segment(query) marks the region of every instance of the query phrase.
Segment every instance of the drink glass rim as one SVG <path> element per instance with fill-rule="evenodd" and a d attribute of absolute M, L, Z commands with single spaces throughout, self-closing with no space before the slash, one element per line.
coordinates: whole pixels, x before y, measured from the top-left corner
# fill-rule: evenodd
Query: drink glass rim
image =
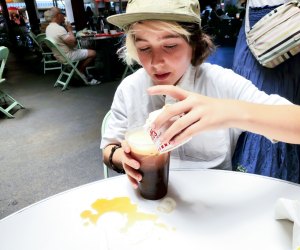
<path fill-rule="evenodd" d="M 148 152 L 146 151 L 152 152 L 148 155 L 158 155 L 159 153 L 159 152 L 156 147 L 150 136 L 146 130 L 143 126 L 139 126 L 127 130 L 125 134 L 125 139 L 129 145 L 129 146 L 134 148 L 138 148 L 142 149 L 137 151 L 141 151 Z M 144 132 L 145 136 L 149 137 L 149 141 L 145 140 L 135 140 L 129 137 L 136 132 L 140 132 L 138 131 Z"/>

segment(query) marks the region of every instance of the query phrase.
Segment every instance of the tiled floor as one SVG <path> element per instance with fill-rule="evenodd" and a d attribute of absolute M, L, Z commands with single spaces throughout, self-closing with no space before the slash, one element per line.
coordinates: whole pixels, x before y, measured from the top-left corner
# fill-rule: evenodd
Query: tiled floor
<path fill-rule="evenodd" d="M 45 76 L 42 72 L 40 60 L 34 57 L 20 60 L 18 56 L 11 53 L 7 65 L 6 82 L 0 86 L 4 90 L 8 92 L 24 105 L 27 109 L 17 110 L 14 119 L 6 119 L 0 115 L 0 219 L 18 210 L 42 199 L 74 187 L 98 180 L 103 178 L 101 155 L 99 148 L 101 123 L 104 116 L 110 107 L 114 93 L 119 81 L 107 82 L 97 86 L 85 86 L 77 82 L 69 90 L 62 92 L 57 88 L 53 88 L 53 84 L 57 78 L 58 72 L 48 72 Z M 230 68 L 232 63 L 233 47 L 219 47 L 214 55 L 210 57 L 208 61 Z"/>

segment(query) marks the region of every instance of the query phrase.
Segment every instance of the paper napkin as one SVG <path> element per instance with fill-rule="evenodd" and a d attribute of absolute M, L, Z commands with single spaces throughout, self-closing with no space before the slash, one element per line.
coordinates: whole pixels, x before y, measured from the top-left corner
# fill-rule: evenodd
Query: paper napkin
<path fill-rule="evenodd" d="M 294 223 L 293 228 L 293 240 L 292 244 L 293 246 L 293 250 L 300 250 L 300 201 L 298 200 L 293 200 L 282 198 L 281 198 L 277 200 L 275 207 L 275 218 L 278 219 L 286 219 Z"/>

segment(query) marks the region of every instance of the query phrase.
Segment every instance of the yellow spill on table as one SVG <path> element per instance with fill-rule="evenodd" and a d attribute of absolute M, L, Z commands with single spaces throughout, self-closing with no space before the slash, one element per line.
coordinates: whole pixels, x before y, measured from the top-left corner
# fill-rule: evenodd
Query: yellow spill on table
<path fill-rule="evenodd" d="M 139 212 L 137 205 L 132 203 L 129 197 L 118 197 L 111 199 L 99 199 L 94 202 L 91 206 L 94 211 L 86 210 L 81 213 L 81 218 L 89 220 L 87 221 L 93 224 L 96 224 L 99 218 L 103 215 L 109 212 L 116 212 L 126 216 L 127 218 L 127 222 L 124 228 L 125 231 L 135 224 L 136 222 L 143 221 L 153 221 L 154 225 L 162 228 L 167 228 L 166 225 L 158 222 L 158 216 L 155 214 Z"/>

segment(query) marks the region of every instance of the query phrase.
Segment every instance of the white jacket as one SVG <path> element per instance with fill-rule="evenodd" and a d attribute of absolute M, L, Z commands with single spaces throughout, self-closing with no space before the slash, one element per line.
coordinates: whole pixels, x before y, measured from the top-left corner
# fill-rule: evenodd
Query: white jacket
<path fill-rule="evenodd" d="M 167 103 L 171 103 L 176 101 L 168 97 L 158 96 L 149 96 L 145 90 L 152 85 L 152 81 L 144 69 L 139 69 L 138 71 L 124 79 L 118 88 L 115 94 L 111 109 L 112 113 L 104 135 L 102 135 L 101 148 L 105 148 L 107 145 L 121 142 L 127 129 L 133 128 L 144 124 L 150 112 L 161 108 Z M 189 91 L 216 98 L 235 99 L 259 103 L 272 104 L 291 104 L 287 100 L 277 95 L 268 95 L 264 92 L 260 91 L 248 80 L 236 74 L 231 70 L 207 63 L 201 65 L 196 67 L 191 66 L 181 79 L 177 86 Z M 188 168 L 217 168 L 231 170 L 232 168 L 231 159 L 238 137 L 242 131 L 238 129 L 221 129 L 213 131 L 200 133 L 187 143 L 180 147 L 172 151 L 171 156 L 172 161 L 170 167 L 173 169 L 181 169 L 180 160 L 191 161 Z"/>

